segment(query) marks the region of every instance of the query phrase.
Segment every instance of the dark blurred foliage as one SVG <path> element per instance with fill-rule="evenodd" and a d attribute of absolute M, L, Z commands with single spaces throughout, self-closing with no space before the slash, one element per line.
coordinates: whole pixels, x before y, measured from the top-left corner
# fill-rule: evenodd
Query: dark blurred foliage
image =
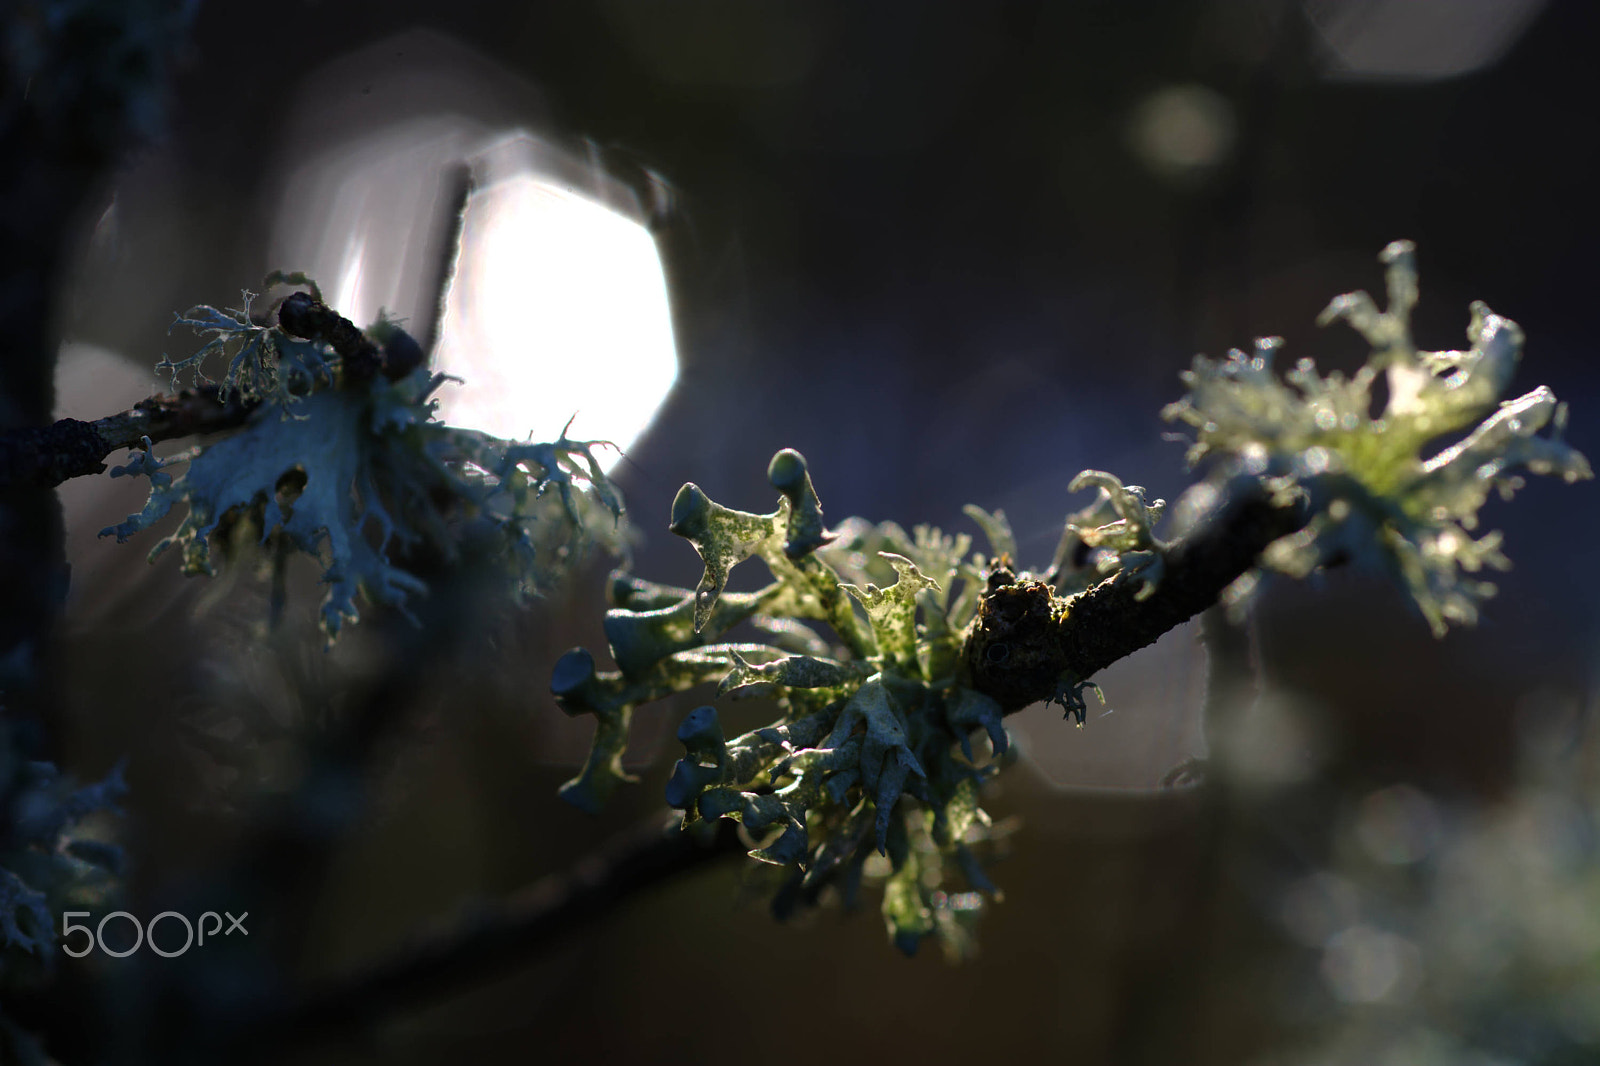
<path fill-rule="evenodd" d="M 619 172 L 648 165 L 677 191 L 660 225 L 682 365 L 678 388 L 617 475 L 642 534 L 639 574 L 692 585 L 700 564 L 664 527 L 673 493 L 688 479 L 731 506 L 767 508 L 766 461 L 781 446 L 805 452 L 827 513 L 958 527 L 964 502 L 1008 511 L 1026 564 L 1046 564 L 1078 469 L 1105 468 L 1171 498 L 1186 478 L 1157 414 L 1190 358 L 1281 333 L 1287 356 L 1351 369 L 1363 350 L 1355 336 L 1312 326 L 1331 295 L 1381 283 L 1375 252 L 1401 236 L 1417 242 L 1423 290 L 1415 328 L 1424 347 L 1457 347 L 1474 297 L 1522 324 L 1530 339 L 1516 391 L 1546 383 L 1573 407 L 1572 443 L 1600 455 L 1600 380 L 1592 370 L 1596 144 L 1600 10 L 1579 0 L 1547 4 L 1480 68 L 1433 79 L 1341 71 L 1326 4 L 1250 0 L 1145 4 L 454 3 L 306 3 L 201 8 L 164 137 L 124 163 L 71 235 L 85 261 L 59 330 L 147 365 L 169 350 L 170 311 L 204 301 L 222 304 L 274 267 L 267 249 L 308 113 L 359 113 L 384 41 L 390 85 L 445 46 L 478 59 L 476 119 L 593 140 Z M 1414 1022 L 1510 1061 L 1579 1061 L 1593 1022 L 1520 1010 L 1514 974 L 1504 1021 L 1422 985 L 1377 996 L 1342 979 L 1337 921 L 1320 941 L 1284 916 L 1295 891 L 1329 870 L 1369 893 L 1349 844 L 1380 797 L 1426 795 L 1440 825 L 1472 826 L 1543 796 L 1593 795 L 1598 502 L 1593 485 L 1536 484 L 1488 513 L 1516 563 L 1478 627 L 1436 641 L 1401 594 L 1356 571 L 1266 589 L 1256 627 L 1269 704 L 1299 709 L 1199 791 L 1171 794 L 1062 789 L 1024 768 L 1008 774 L 989 808 L 1023 819 L 973 964 L 898 957 L 872 913 L 774 925 L 733 863 L 634 900 L 545 953 L 287 1061 L 700 1061 L 729 1053 L 836 1061 L 1383 1062 Z M 289 975 L 327 974 L 399 948 L 411 929 L 555 871 L 660 806 L 666 752 L 596 820 L 555 800 L 588 727 L 564 721 L 546 695 L 549 664 L 569 645 L 600 646 L 601 569 L 521 616 L 440 595 L 446 649 L 375 623 L 329 658 L 299 629 L 260 639 L 265 592 L 243 578 L 217 593 L 143 568 L 138 549 L 83 542 L 60 655 L 64 764 L 89 777 L 128 754 L 132 909 L 250 886 L 261 952 Z M 325 840 L 276 850 L 261 796 L 302 808 L 325 731 L 375 752 L 358 775 L 327 784 Z M 1153 163 L 1133 132 L 1165 91 L 1193 86 L 1217 123 L 1209 162 Z M 1197 707 L 1119 705 L 1150 731 L 1177 731 Z M 99 1017 L 149 1027 L 159 1005 L 123 989 Z M 1451 965 L 1397 917 L 1412 975 Z M 102 256 L 91 233 L 115 194 L 119 249 Z M 694 700 L 680 700 L 639 725 L 666 737 Z M 1489 906 L 1546 905 L 1514 883 Z M 1453 1061 L 1446 1038 L 1408 1061 Z"/>

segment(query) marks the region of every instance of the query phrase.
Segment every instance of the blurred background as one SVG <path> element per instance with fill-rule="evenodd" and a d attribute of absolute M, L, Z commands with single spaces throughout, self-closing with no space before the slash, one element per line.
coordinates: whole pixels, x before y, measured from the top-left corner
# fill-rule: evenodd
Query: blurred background
<path fill-rule="evenodd" d="M 1522 324 L 1530 339 L 1513 395 L 1545 383 L 1573 407 L 1572 443 L 1600 456 L 1600 381 L 1593 358 L 1600 10 L 1582 0 L 1295 0 L 865 5 L 716 0 L 541 4 L 289 1 L 269 9 L 214 2 L 199 9 L 164 137 L 127 160 L 83 217 L 59 330 L 58 415 L 93 419 L 149 394 L 155 361 L 191 351 L 170 313 L 200 302 L 231 306 L 270 269 L 306 270 L 341 311 L 363 324 L 385 309 L 436 345 L 448 419 L 511 437 L 614 439 L 643 578 L 692 586 L 700 561 L 665 529 L 672 494 L 687 480 L 730 507 L 770 509 L 765 463 L 782 446 L 805 453 L 826 513 L 971 531 L 962 504 L 1006 511 L 1026 565 L 1047 566 L 1080 468 L 1106 469 L 1170 499 L 1186 484 L 1182 451 L 1158 416 L 1191 358 L 1281 334 L 1286 357 L 1350 371 L 1366 353 L 1354 333 L 1313 323 L 1334 294 L 1383 285 L 1375 253 L 1396 237 L 1417 242 L 1422 291 L 1414 332 L 1424 348 L 1460 347 L 1473 298 Z M 700 1061 L 730 1053 L 829 1060 L 1306 1063 L 1600 1062 L 1600 739 L 1595 722 L 1600 505 L 1594 486 L 1535 483 L 1485 514 L 1515 562 L 1478 626 L 1438 641 L 1398 590 L 1349 567 L 1302 586 L 1268 582 L 1251 627 L 1218 637 L 1261 666 L 1225 716 L 1202 723 L 1207 661 L 1192 625 L 1100 677 L 1113 712 L 1077 731 L 1038 706 L 1008 720 L 1026 752 L 985 805 L 1020 822 L 974 961 L 896 954 L 872 908 L 777 925 L 735 861 L 627 900 L 543 951 L 306 1040 L 280 1061 Z M 73 584 L 61 633 L 63 763 L 86 778 L 129 756 L 133 912 L 170 900 L 254 899 L 250 949 L 191 976 L 118 985 L 103 1015 L 133 1030 L 199 1014 L 225 1028 L 232 990 L 270 979 L 294 986 L 388 957 L 411 935 L 568 867 L 608 837 L 659 811 L 677 724 L 704 692 L 640 712 L 632 750 L 643 778 L 596 820 L 560 804 L 554 791 L 583 757 L 591 723 L 564 719 L 547 696 L 550 665 L 570 645 L 602 651 L 604 559 L 521 612 L 460 594 L 449 640 L 419 650 L 375 620 L 326 655 L 309 625 L 319 594 L 308 571 L 279 632 L 264 632 L 267 590 L 246 570 L 204 583 L 94 535 L 139 506 L 139 486 L 95 477 L 62 487 Z M 323 729 L 380 704 L 384 723 L 349 776 L 307 784 Z M 324 829 L 316 845 L 284 845 L 260 812 L 312 791 Z M 1205 788 L 1158 790 L 1173 765 L 1210 754 Z M 726 710 L 732 729 L 765 720 L 749 706 Z"/>

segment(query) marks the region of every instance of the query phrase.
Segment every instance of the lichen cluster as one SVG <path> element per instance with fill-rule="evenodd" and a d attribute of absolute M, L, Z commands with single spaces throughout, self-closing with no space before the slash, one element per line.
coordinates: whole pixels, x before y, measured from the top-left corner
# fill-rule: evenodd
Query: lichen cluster
<path fill-rule="evenodd" d="M 321 608 L 321 625 L 330 640 L 358 616 L 357 597 L 401 610 L 427 587 L 412 561 L 499 560 L 514 593 L 533 594 L 553 579 L 588 538 L 620 543 L 621 501 L 594 458 L 595 442 L 514 443 L 437 421 L 430 396 L 445 378 L 416 365 L 402 373 L 357 373 L 327 339 L 309 339 L 252 319 L 248 292 L 242 310 L 195 307 L 175 320 L 210 337 L 194 356 L 159 367 L 204 384 L 203 363 L 214 357 L 227 361 L 219 390 L 258 405 L 246 426 L 222 439 L 166 459 L 157 459 L 149 445 L 112 474 L 149 476 L 152 494 L 141 512 L 102 532 L 122 541 L 157 522 L 179 503 L 188 509 L 181 526 L 152 549 L 151 558 L 177 546 L 186 574 L 212 573 L 211 542 L 217 533 L 238 532 L 280 549 L 273 558 L 297 551 L 318 559 L 328 591 Z M 366 333 L 392 349 L 397 339 L 415 346 L 394 323 L 382 319 Z M 320 303 L 319 310 L 361 336 Z M 296 274 L 270 279 L 309 283 Z M 176 479 L 167 467 L 188 464 Z"/>
<path fill-rule="evenodd" d="M 790 870 L 772 905 L 778 915 L 817 901 L 830 886 L 852 905 L 865 875 L 885 878 L 882 909 L 892 937 L 909 954 L 930 934 L 956 955 L 970 947 L 969 927 L 994 889 L 977 858 L 996 830 L 979 805 L 979 788 L 1009 749 L 998 702 L 962 684 L 963 633 L 977 610 L 990 560 L 970 552 L 971 537 L 850 519 L 828 532 L 804 459 L 784 449 L 769 466 L 769 481 L 782 495 L 772 513 L 752 514 L 718 505 L 691 483 L 678 493 L 669 529 L 693 543 L 705 566 L 696 590 L 670 588 L 614 574 L 605 631 L 618 671 L 599 672 L 589 652 L 575 648 L 557 664 L 551 688 L 568 714 L 592 713 L 598 722 L 593 748 L 583 770 L 561 793 L 584 810 L 596 810 L 625 775 L 620 764 L 632 711 L 641 704 L 713 680 L 722 696 L 771 698 L 780 714 L 769 726 L 726 739 L 714 706 L 689 713 L 677 732 L 686 752 L 675 768 L 666 795 L 687 826 L 726 817 L 741 822 L 755 858 Z M 731 568 L 753 556 L 765 562 L 774 580 L 755 592 L 727 592 Z M 970 508 L 999 556 L 1015 550 L 1004 516 Z M 757 640 L 727 639 L 741 625 Z"/>
<path fill-rule="evenodd" d="M 1162 546 L 1152 531 L 1165 512 L 1165 500 L 1145 501 L 1143 486 L 1123 484 L 1115 475 L 1091 469 L 1079 473 L 1068 486 L 1069 493 L 1092 487 L 1098 490 L 1094 501 L 1067 517 L 1048 580 L 1062 596 L 1071 596 L 1119 572 L 1126 571 L 1140 580 L 1140 600 L 1153 593 L 1164 570 Z"/>
<path fill-rule="evenodd" d="M 575 648 L 557 664 L 551 688 L 567 713 L 595 715 L 596 735 L 587 764 L 561 793 L 578 807 L 595 811 L 625 776 L 621 760 L 633 711 L 644 703 L 714 680 L 721 695 L 770 697 L 780 712 L 772 724 L 728 740 L 712 705 L 693 710 L 677 731 L 685 750 L 666 791 L 687 828 L 716 817 L 741 821 L 755 858 L 791 870 L 773 905 L 780 915 L 834 887 L 851 902 L 874 854 L 887 857 L 883 908 L 893 940 L 908 951 L 934 933 L 959 954 L 988 883 L 973 850 L 991 835 L 977 792 L 1008 748 L 1002 715 L 1047 697 L 1083 723 L 1089 677 L 1074 674 L 1076 641 L 1101 639 L 1076 624 L 1074 604 L 1114 602 L 1130 617 L 1148 608 L 1149 626 L 1129 626 L 1123 655 L 1217 601 L 1239 607 L 1263 565 L 1298 576 L 1349 557 L 1376 553 L 1410 592 L 1437 633 L 1449 622 L 1470 622 L 1492 586 L 1465 575 L 1506 564 L 1496 534 L 1469 536 L 1491 487 L 1509 496 L 1521 470 L 1575 480 L 1591 476 L 1583 456 L 1559 440 L 1566 411 L 1544 387 L 1499 405 L 1522 347 L 1517 326 L 1475 303 L 1466 352 L 1417 351 L 1407 321 L 1418 296 L 1410 243 L 1388 247 L 1389 310 L 1380 312 L 1364 292 L 1336 298 L 1323 319 L 1345 318 L 1373 344 L 1372 356 L 1354 376 L 1322 375 L 1305 359 L 1281 381 L 1271 368 L 1276 339 L 1216 362 L 1199 356 L 1184 377 L 1189 393 L 1163 414 L 1196 430 L 1189 458 L 1211 474 L 1178 502 L 1175 541 L 1156 538 L 1166 504 L 1102 471 L 1083 471 L 1068 487 L 1097 490 L 1095 501 L 1069 516 L 1050 571 L 1038 576 L 1014 569 L 1015 543 L 1002 515 L 967 509 L 987 534 L 994 557 L 969 556 L 970 538 L 851 519 L 829 532 L 803 459 L 787 449 L 772 459 L 768 479 L 782 497 L 767 515 L 731 510 L 686 484 L 674 503 L 670 530 L 694 544 L 705 572 L 695 590 L 663 587 L 618 574 L 604 628 L 618 671 L 601 673 L 589 652 Z M 1271 519 L 1255 546 L 1230 563 L 1226 551 L 1190 560 L 1184 537 L 1227 514 L 1227 500 L 1256 501 Z M 751 556 L 764 560 L 774 580 L 756 592 L 727 593 L 729 571 Z M 961 869 L 969 892 L 944 887 L 948 869 Z M 974 757 L 972 733 L 988 734 L 987 758 Z M 1440 436 L 1460 432 L 1465 439 L 1432 453 Z M 1386 375 L 1387 398 L 1375 413 L 1379 374 Z M 1215 581 L 1213 590 L 1191 603 L 1193 589 Z M 730 640 L 740 626 L 755 640 Z"/>
<path fill-rule="evenodd" d="M 1213 483 L 1241 474 L 1264 479 L 1279 496 L 1303 495 L 1314 517 L 1303 529 L 1272 544 L 1262 556 L 1262 565 L 1298 577 L 1335 560 L 1375 554 L 1409 592 L 1437 634 L 1450 623 L 1471 623 L 1495 586 L 1470 576 L 1485 568 L 1508 568 L 1497 531 L 1475 538 L 1479 510 L 1493 488 L 1508 498 L 1521 484 L 1519 470 L 1574 481 L 1592 477 L 1586 458 L 1561 440 L 1567 410 L 1546 386 L 1502 402 L 1523 348 L 1523 330 L 1479 301 L 1472 304 L 1465 351 L 1419 351 L 1410 334 L 1409 315 L 1419 298 L 1412 243 L 1398 240 L 1380 254 L 1387 267 L 1388 307 L 1381 312 L 1365 291 L 1339 296 L 1322 312 L 1321 323 L 1344 319 L 1373 346 L 1367 362 L 1352 376 L 1319 373 L 1310 359 L 1303 359 L 1281 380 L 1272 365 L 1279 338 L 1259 339 L 1250 355 L 1235 350 L 1220 362 L 1198 356 L 1184 378 L 1190 393 L 1165 409 L 1163 416 L 1195 428 L 1189 461 L 1213 463 Z M 1375 411 L 1380 374 L 1388 392 L 1381 411 Z M 1436 451 L 1436 440 L 1463 433 L 1458 442 Z M 1234 598 L 1255 580 L 1252 573 L 1243 578 Z"/>
<path fill-rule="evenodd" d="M 54 956 L 57 918 L 63 909 L 100 903 L 121 870 L 121 849 L 81 833 L 81 823 L 96 812 L 115 813 L 126 790 L 120 765 L 100 782 L 79 787 L 63 777 L 52 763 L 25 759 L 15 743 L 11 724 L 0 725 L 0 810 L 4 815 L 0 837 L 0 949 L 25 952 L 47 967 Z M 6 971 L 16 958 L 0 964 L 0 972 Z"/>

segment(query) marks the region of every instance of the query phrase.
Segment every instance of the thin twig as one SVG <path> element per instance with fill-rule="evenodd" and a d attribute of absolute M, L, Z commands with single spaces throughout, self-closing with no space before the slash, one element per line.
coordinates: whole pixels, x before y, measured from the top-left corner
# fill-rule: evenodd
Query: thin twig
<path fill-rule="evenodd" d="M 1242 481 L 1202 526 L 1163 550 L 1164 568 L 1154 592 L 1139 598 L 1144 585 L 1137 575 L 1120 573 L 1074 598 L 1064 616 L 1056 619 L 1049 587 L 1039 582 L 1000 583 L 990 590 L 967 642 L 966 655 L 975 688 L 998 700 L 1007 714 L 1055 697 L 1063 674 L 1084 681 L 1218 602 L 1225 588 L 1255 565 L 1262 551 L 1275 540 L 1301 529 L 1312 515 L 1304 502 L 1278 502 L 1260 484 Z"/>
<path fill-rule="evenodd" d="M 106 456 L 119 449 L 137 447 L 146 436 L 153 443 L 198 434 L 237 428 L 244 424 L 259 403 L 242 400 L 236 392 L 225 401 L 216 385 L 207 385 L 172 396 L 156 395 L 126 411 L 90 422 L 67 418 L 50 425 L 13 429 L 0 434 L 0 490 L 16 487 L 50 488 L 72 478 L 104 472 Z M 289 335 L 325 343 L 338 354 L 345 377 L 361 381 L 379 372 L 396 381 L 425 361 L 423 349 L 405 331 L 393 326 L 381 346 L 348 319 L 306 292 L 292 292 L 278 309 L 279 325 Z"/>
<path fill-rule="evenodd" d="M 90 422 L 67 418 L 48 426 L 21 428 L 0 433 L 0 489 L 23 487 L 50 488 L 74 477 L 100 473 L 105 469 L 105 459 L 116 450 L 137 447 L 145 436 L 154 443 L 199 434 L 236 428 L 244 423 L 257 405 L 234 398 L 222 401 L 215 386 L 207 386 L 173 396 L 158 395 L 142 401 L 129 410 Z"/>
<path fill-rule="evenodd" d="M 1143 583 L 1123 575 L 1092 588 L 1074 601 L 1069 614 L 1057 628 L 1057 637 L 1066 658 L 1065 667 L 1079 678 L 1088 678 L 1217 603 L 1225 588 L 1255 565 L 1260 554 L 1275 540 L 1301 529 L 1312 515 L 1308 507 L 1299 500 L 1287 504 L 1275 503 L 1263 488 L 1253 485 L 1252 490 L 1230 498 L 1209 522 L 1165 551 L 1165 570 L 1153 594 L 1142 601 L 1136 597 Z"/>
<path fill-rule="evenodd" d="M 270 1013 L 249 1029 L 244 1044 L 254 1053 L 274 1054 L 308 1041 L 373 1024 L 407 1006 L 467 988 L 537 959 L 558 939 L 610 913 L 627 898 L 744 850 L 732 821 L 720 820 L 710 841 L 665 826 L 659 815 L 618 837 L 562 874 L 552 875 L 441 932 L 417 938 L 395 955 L 355 972 L 317 984 L 282 1009 Z"/>

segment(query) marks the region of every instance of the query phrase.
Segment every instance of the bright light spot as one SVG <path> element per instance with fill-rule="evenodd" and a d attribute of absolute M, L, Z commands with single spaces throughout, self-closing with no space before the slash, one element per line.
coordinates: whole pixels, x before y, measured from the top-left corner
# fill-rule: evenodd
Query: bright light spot
<path fill-rule="evenodd" d="M 331 307 L 350 313 L 357 307 L 361 296 L 366 254 L 364 235 L 358 235 L 353 238 L 345 257 L 345 264 L 338 283 L 338 289 L 331 294 Z M 360 321 L 364 324 L 369 316 L 362 316 Z"/>
<path fill-rule="evenodd" d="M 330 305 L 361 328 L 373 323 L 381 309 L 424 333 L 430 325 L 437 298 L 437 267 L 454 232 L 448 214 L 454 207 L 451 172 L 483 139 L 479 127 L 456 116 L 423 116 L 372 131 L 356 132 L 301 164 L 285 182 L 268 261 L 285 269 L 303 271 L 319 282 Z"/>
<path fill-rule="evenodd" d="M 1249 442 L 1239 450 L 1239 460 L 1241 471 L 1253 475 L 1264 473 L 1270 462 L 1270 455 L 1265 446 L 1258 442 Z"/>
<path fill-rule="evenodd" d="M 1185 490 L 1168 512 L 1170 535 L 1175 538 L 1183 535 L 1190 531 L 1212 512 L 1221 499 L 1220 491 L 1203 480 Z"/>
<path fill-rule="evenodd" d="M 1231 151 L 1235 138 L 1235 122 L 1229 102 L 1214 91 L 1198 85 L 1182 85 L 1161 90 L 1144 99 L 1134 114 L 1129 132 L 1134 149 L 1152 169 L 1167 176 L 1181 178 L 1207 171 L 1225 160 Z"/>
<path fill-rule="evenodd" d="M 554 440 L 574 415 L 573 438 L 608 440 L 625 449 L 645 430 L 676 379 L 677 364 L 664 271 L 654 240 L 644 225 L 595 201 L 529 176 L 516 176 L 477 192 L 469 203 L 433 368 L 464 380 L 440 388 L 440 418 L 509 439 Z M 617 452 L 603 448 L 597 455 L 608 468 L 618 460 Z"/>
<path fill-rule="evenodd" d="M 1325 51 L 1324 66 L 1328 77 L 1344 80 L 1393 81 L 1425 81 L 1459 76 L 1492 66 L 1511 48 L 1545 5 L 1545 0 L 1303 0 L 1305 12 Z"/>
<path fill-rule="evenodd" d="M 1420 977 L 1421 959 L 1416 946 L 1404 938 L 1363 924 L 1355 924 L 1330 937 L 1325 946 L 1321 969 L 1324 978 L 1337 997 L 1346 1002 L 1365 1003 L 1407 1000 L 1414 991 Z"/>

